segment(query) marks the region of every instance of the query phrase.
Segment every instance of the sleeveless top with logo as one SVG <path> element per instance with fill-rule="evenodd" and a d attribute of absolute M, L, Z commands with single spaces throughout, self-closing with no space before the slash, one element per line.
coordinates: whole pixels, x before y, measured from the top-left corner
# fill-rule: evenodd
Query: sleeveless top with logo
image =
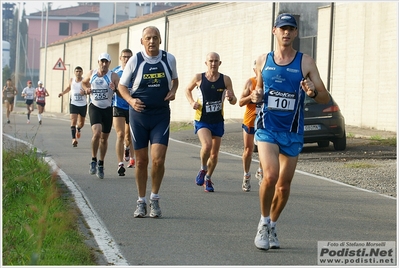
<path fill-rule="evenodd" d="M 197 101 L 201 106 L 201 108 L 196 110 L 194 119 L 198 121 L 204 122 L 209 124 L 213 124 L 223 122 L 224 120 L 223 102 L 225 97 L 225 93 L 226 87 L 224 81 L 224 76 L 221 72 L 218 79 L 214 82 L 209 81 L 206 77 L 205 72 L 200 75 L 202 76 L 201 81 L 200 87 L 198 89 L 198 97 Z"/>
<path fill-rule="evenodd" d="M 170 112 L 169 101 L 165 101 L 164 99 L 170 90 L 173 73 L 168 61 L 168 53 L 164 51 L 160 50 L 161 57 L 158 60 L 150 62 L 145 58 L 143 57 L 142 52 L 138 52 L 135 56 L 137 61 L 136 66 L 132 75 L 129 85 L 132 85 L 131 96 L 134 98 L 138 98 L 143 101 L 146 107 L 144 109 L 141 113 L 154 115 L 155 114 L 162 114 L 166 112 Z"/>
<path fill-rule="evenodd" d="M 114 92 L 113 91 L 109 86 L 111 82 L 111 77 L 112 71 L 109 70 L 103 77 L 98 76 L 97 70 L 93 70 L 90 81 L 91 87 L 91 93 L 90 95 L 91 103 L 97 107 L 103 109 L 110 107 L 111 107 L 112 103 L 112 97 Z"/>
<path fill-rule="evenodd" d="M 39 103 L 45 103 L 45 101 L 46 91 L 44 87 L 37 87 L 36 90 L 36 102 Z"/>
<path fill-rule="evenodd" d="M 127 110 L 129 109 L 129 105 L 128 102 L 121 97 L 120 97 L 115 93 L 114 93 L 112 101 L 112 106 L 117 107 L 121 109 Z M 116 73 L 120 78 L 122 75 L 123 71 L 122 66 L 116 66 L 112 71 Z M 131 90 L 129 87 L 129 91 Z"/>
<path fill-rule="evenodd" d="M 70 102 L 72 105 L 79 106 L 83 106 L 87 105 L 87 99 L 86 95 L 81 95 L 82 82 L 76 82 L 75 78 L 74 80 L 73 78 L 71 85 L 70 98 Z"/>
<path fill-rule="evenodd" d="M 303 76 L 301 66 L 303 53 L 297 52 L 292 62 L 286 65 L 277 65 L 274 61 L 274 51 L 267 55 L 265 64 L 261 73 L 263 80 L 264 88 L 263 107 L 258 115 L 256 129 L 266 129 L 274 131 L 294 132 L 302 135 L 304 131 L 304 113 L 303 109 L 305 93 L 300 85 Z"/>

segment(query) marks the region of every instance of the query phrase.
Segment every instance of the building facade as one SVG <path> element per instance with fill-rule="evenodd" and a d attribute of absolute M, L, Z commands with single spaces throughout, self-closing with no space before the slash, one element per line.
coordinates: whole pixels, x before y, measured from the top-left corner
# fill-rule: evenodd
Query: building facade
<path fill-rule="evenodd" d="M 298 17 L 299 27 L 314 27 L 299 33 L 306 36 L 317 35 L 314 54 L 322 78 L 326 86 L 338 103 L 349 125 L 393 131 L 397 131 L 397 17 L 398 4 L 393 2 L 325 3 L 321 4 L 307 3 L 235 2 L 219 2 L 217 3 L 194 3 L 100 28 L 93 32 L 83 33 L 52 44 L 48 47 L 47 52 L 41 49 L 41 75 L 46 73 L 46 88 L 51 91 L 46 108 L 55 112 L 68 112 L 68 99 L 61 100 L 56 97 L 71 76 L 74 65 L 82 66 L 85 72 L 98 66 L 97 58 L 100 53 L 107 52 L 112 56 L 111 68 L 119 65 L 119 52 L 127 47 L 136 52 L 141 50 L 140 39 L 142 30 L 145 26 L 154 25 L 160 29 L 162 38 L 162 48 L 176 56 L 180 84 L 175 101 L 171 102 L 172 121 L 192 121 L 194 113 L 184 95 L 185 88 L 194 75 L 206 71 L 205 57 L 208 52 L 215 51 L 220 54 L 222 63 L 219 71 L 231 77 L 236 95 L 240 96 L 246 79 L 253 76 L 252 63 L 256 57 L 273 49 L 275 42 L 271 31 L 275 17 L 282 12 L 289 12 Z M 243 117 L 244 107 L 225 105 L 225 119 L 237 119 Z M 60 56 L 70 65 L 70 69 L 63 71 L 55 71 L 51 69 Z M 347 14 L 356 14 L 356 20 Z M 301 50 L 310 49 L 303 46 Z M 43 60 L 47 56 L 47 63 Z M 370 29 L 374 34 L 370 35 Z"/>

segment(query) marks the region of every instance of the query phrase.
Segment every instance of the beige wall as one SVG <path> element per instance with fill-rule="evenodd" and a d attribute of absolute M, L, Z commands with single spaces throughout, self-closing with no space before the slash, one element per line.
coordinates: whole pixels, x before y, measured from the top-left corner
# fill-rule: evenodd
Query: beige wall
<path fill-rule="evenodd" d="M 167 44 L 168 51 L 176 57 L 180 84 L 175 101 L 171 102 L 172 121 L 192 121 L 194 114 L 184 95 L 185 88 L 194 75 L 206 71 L 205 57 L 208 52 L 213 51 L 220 53 L 222 64 L 219 71 L 231 77 L 236 96 L 240 97 L 245 80 L 253 76 L 252 63 L 257 56 L 270 50 L 271 43 L 272 13 L 272 2 L 222 2 L 215 4 L 167 16 L 169 28 L 167 37 L 165 37 L 166 17 L 159 18 L 118 29 L 111 29 L 107 32 L 66 43 L 65 48 L 65 63 L 69 64 L 72 70 L 76 65 L 82 66 L 85 72 L 97 66 L 97 57 L 102 52 L 109 52 L 112 58 L 111 68 L 117 66 L 120 51 L 128 46 L 135 53 L 141 49 L 140 40 L 142 30 L 145 26 L 154 25 L 160 29 L 162 41 L 161 48 Z M 331 93 L 338 102 L 349 125 L 396 131 L 397 125 L 397 3 L 392 2 L 374 3 L 370 2 L 350 3 L 335 3 L 331 81 Z M 58 59 L 64 55 L 64 43 L 48 47 L 46 85 L 50 92 L 46 109 L 56 112 L 68 112 L 68 99 L 65 94 L 63 106 L 57 96 L 62 89 L 62 71 L 53 71 L 52 68 Z M 318 24 L 317 62 L 323 81 L 327 86 L 330 15 L 329 6 L 319 9 Z M 226 103 L 225 112 L 225 119 L 241 118 L 244 112 L 244 107 L 232 106 Z M 74 73 L 70 70 L 64 73 L 64 89 L 68 80 Z M 44 62 L 44 49 L 41 53 L 41 62 Z M 40 71 L 44 73 L 44 63 Z"/>
<path fill-rule="evenodd" d="M 354 2 L 352 3 L 339 3 L 335 4 L 333 38 L 331 84 L 331 93 L 339 104 L 348 125 L 393 131 L 397 131 L 397 93 L 398 89 L 397 80 L 398 71 L 397 66 L 397 45 L 398 41 L 397 28 L 398 8 L 397 3 L 391 2 L 378 3 L 370 2 Z M 330 7 L 319 9 L 318 48 L 317 55 L 324 55 L 328 46 L 327 30 L 330 22 Z M 326 83 L 327 71 L 326 58 L 318 57 L 318 64 L 323 79 Z"/>

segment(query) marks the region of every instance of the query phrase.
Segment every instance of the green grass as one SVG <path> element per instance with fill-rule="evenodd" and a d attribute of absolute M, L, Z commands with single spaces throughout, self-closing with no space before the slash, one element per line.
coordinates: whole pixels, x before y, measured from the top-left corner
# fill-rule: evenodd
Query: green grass
<path fill-rule="evenodd" d="M 396 147 L 397 143 L 397 141 L 396 137 L 390 138 L 381 138 L 381 137 L 377 135 L 378 136 L 373 136 L 369 139 L 373 140 L 371 142 L 372 145 L 383 145 L 392 146 Z"/>
<path fill-rule="evenodd" d="M 85 238 L 79 230 L 77 222 L 78 212 L 71 204 L 73 204 L 70 195 L 59 185 L 57 174 L 52 174 L 48 165 L 37 154 L 36 150 L 26 151 L 19 150 L 13 151 L 3 150 L 3 259 L 3 265 L 96 265 L 93 252 L 85 242 Z"/>
<path fill-rule="evenodd" d="M 170 130 L 171 132 L 175 132 L 185 130 L 189 130 L 194 128 L 192 122 L 171 122 L 170 125 Z"/>

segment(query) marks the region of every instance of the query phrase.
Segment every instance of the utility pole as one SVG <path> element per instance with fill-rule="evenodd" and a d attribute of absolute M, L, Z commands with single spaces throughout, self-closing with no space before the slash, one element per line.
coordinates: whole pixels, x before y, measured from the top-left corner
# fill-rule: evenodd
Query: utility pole
<path fill-rule="evenodd" d="M 17 27 L 16 46 L 16 55 L 15 62 L 16 60 L 15 69 L 15 87 L 18 88 L 19 80 L 20 62 L 20 21 L 20 2 L 18 3 L 17 22 Z M 14 106 L 15 106 L 17 98 L 16 96 L 14 99 Z"/>
<path fill-rule="evenodd" d="M 47 3 L 46 18 L 46 23 L 45 40 L 45 51 L 44 68 L 44 76 L 43 80 L 45 87 L 46 85 L 46 81 L 47 63 L 47 52 L 48 34 L 48 24 L 49 2 Z"/>

